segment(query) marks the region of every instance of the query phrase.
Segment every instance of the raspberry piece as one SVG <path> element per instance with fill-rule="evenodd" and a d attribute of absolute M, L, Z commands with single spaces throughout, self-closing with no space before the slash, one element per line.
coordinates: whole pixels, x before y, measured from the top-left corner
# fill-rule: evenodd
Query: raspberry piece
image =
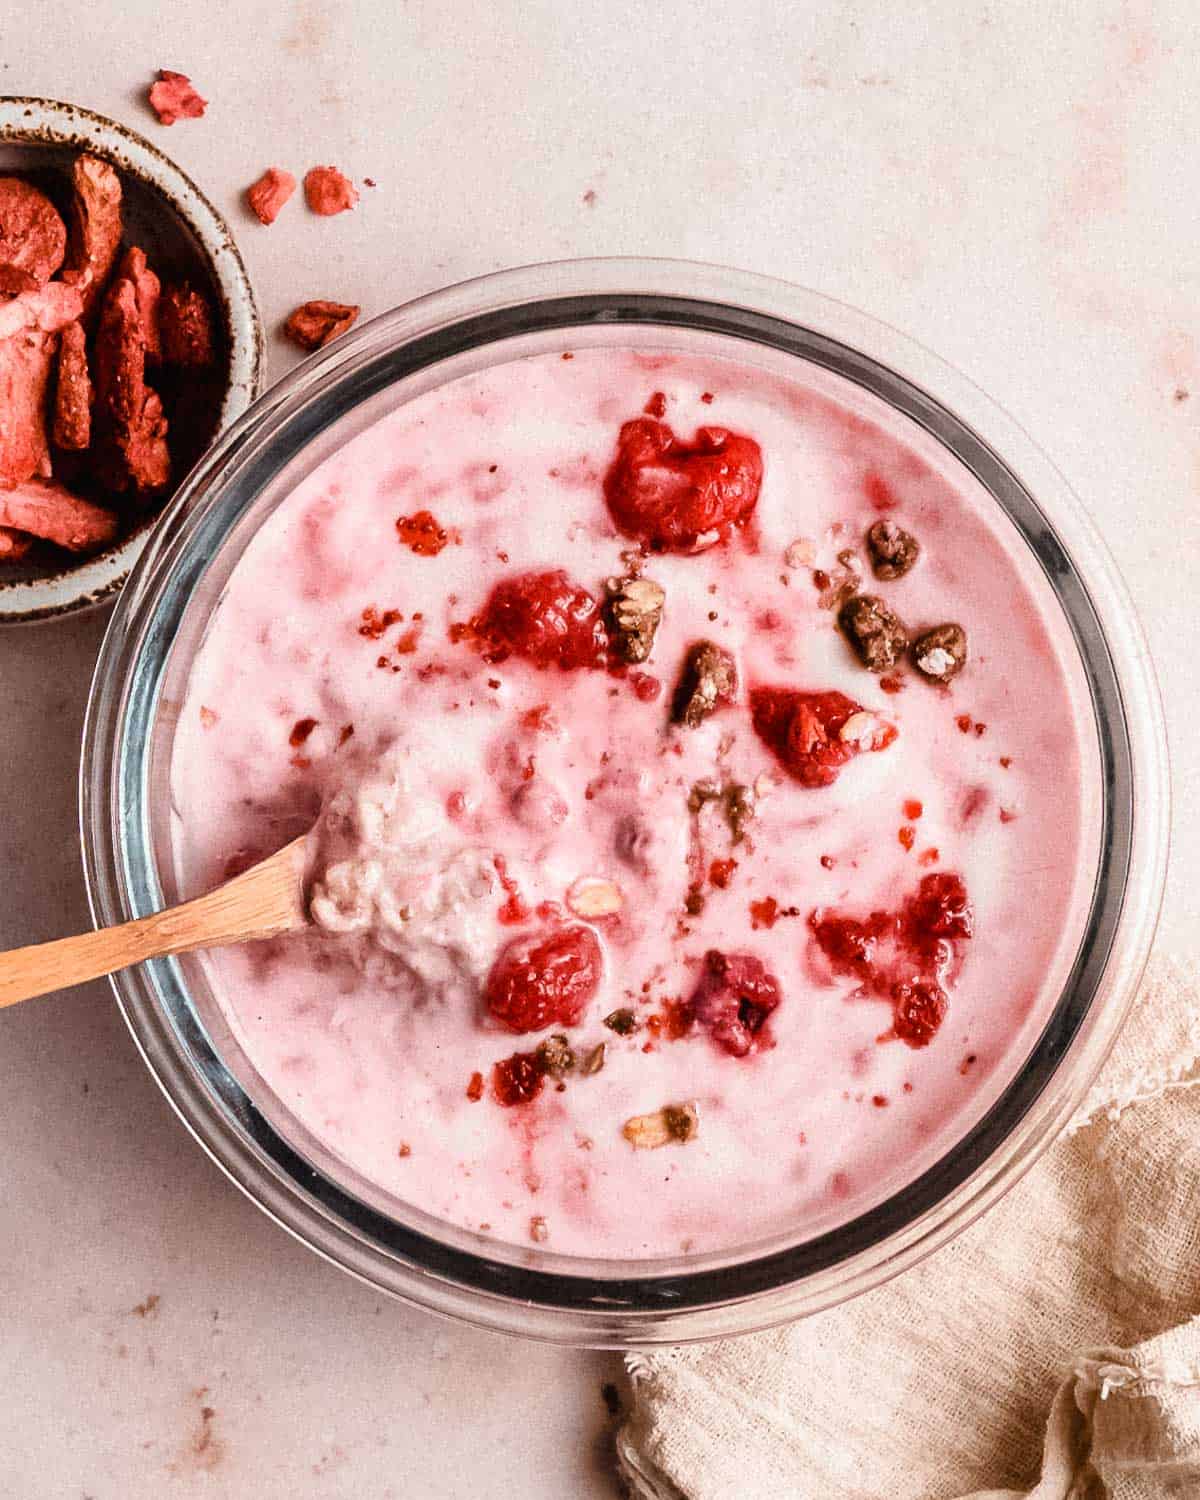
<path fill-rule="evenodd" d="M 884 750 L 897 736 L 893 726 L 868 714 L 851 699 L 837 691 L 807 692 L 789 689 L 760 687 L 751 691 L 750 702 L 753 725 L 757 733 L 799 784 L 816 789 L 834 784 L 842 768 L 861 751 Z"/>
<path fill-rule="evenodd" d="M 573 1026 L 598 989 L 603 964 L 599 941 L 590 927 L 574 925 L 514 941 L 502 951 L 489 974 L 484 995 L 488 1012 L 512 1032 L 523 1033 L 544 1030 L 553 1025 Z"/>
<path fill-rule="evenodd" d="M 564 670 L 606 667 L 608 656 L 608 636 L 597 600 L 560 570 L 521 574 L 501 581 L 494 588 L 481 614 L 472 623 L 472 633 L 483 642 L 485 660 L 496 663 L 513 654 L 542 669 L 557 666 Z"/>
<path fill-rule="evenodd" d="M 546 1075 L 537 1053 L 516 1053 L 495 1063 L 492 1072 L 493 1090 L 499 1102 L 508 1107 L 526 1104 L 532 1101 L 541 1090 Z"/>
<path fill-rule="evenodd" d="M 935 982 L 922 979 L 896 982 L 892 987 L 892 1000 L 894 1008 L 893 1027 L 897 1036 L 909 1047 L 918 1049 L 929 1045 L 944 1020 L 948 1006 L 948 998 L 944 990 Z"/>
<path fill-rule="evenodd" d="M 304 177 L 304 188 L 307 205 L 313 213 L 322 216 L 330 216 L 353 209 L 358 200 L 358 193 L 350 180 L 334 166 L 314 166 Z"/>
<path fill-rule="evenodd" d="M 271 225 L 295 191 L 296 180 L 292 173 L 278 167 L 269 167 L 246 192 L 247 204 L 263 225 Z"/>
<path fill-rule="evenodd" d="M 604 481 L 606 502 L 619 531 L 658 550 L 686 552 L 717 541 L 748 520 L 758 500 L 763 471 L 762 454 L 755 440 L 718 427 L 700 427 L 689 445 L 679 440 L 665 423 L 643 416 L 622 425 L 616 455 Z"/>
<path fill-rule="evenodd" d="M 939 872 L 923 876 L 916 895 L 909 897 L 905 905 L 903 921 L 906 940 L 917 952 L 932 952 L 941 940 L 969 939 L 973 936 L 974 913 L 964 882 L 958 874 L 951 872 Z"/>
<path fill-rule="evenodd" d="M 768 1017 L 780 1004 L 782 997 L 778 981 L 756 956 L 745 954 L 727 954 L 710 949 L 705 955 L 700 979 L 690 1001 L 689 1008 L 696 1021 L 709 1030 L 714 1041 L 731 1056 L 743 1057 L 756 1045 L 766 1039 L 764 1028 Z"/>
<path fill-rule="evenodd" d="M 149 102 L 162 125 L 171 126 L 180 119 L 203 117 L 208 102 L 200 96 L 187 76 L 179 72 L 163 69 L 158 72 L 158 78 L 149 91 Z"/>
<path fill-rule="evenodd" d="M 808 921 L 815 940 L 836 973 L 847 974 L 865 980 L 871 978 L 879 942 L 895 933 L 895 920 L 888 913 L 879 911 L 862 920 L 843 916 L 813 913 Z"/>
<path fill-rule="evenodd" d="M 418 556 L 436 557 L 451 540 L 457 540 L 457 534 L 448 530 L 440 524 L 430 511 L 423 509 L 410 516 L 397 517 L 395 524 L 398 536 L 402 544 L 406 545 Z"/>

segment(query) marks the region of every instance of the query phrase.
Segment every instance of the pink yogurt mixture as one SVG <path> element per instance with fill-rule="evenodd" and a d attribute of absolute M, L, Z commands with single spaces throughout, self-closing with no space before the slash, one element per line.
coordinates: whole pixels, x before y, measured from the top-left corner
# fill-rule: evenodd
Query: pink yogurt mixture
<path fill-rule="evenodd" d="M 333 1156 L 381 1197 L 487 1236 L 569 1254 L 631 1258 L 799 1239 L 834 1226 L 905 1184 L 962 1135 L 1014 1074 L 1054 1004 L 1078 943 L 1097 851 L 1096 764 L 1081 673 L 1053 599 L 1016 535 L 973 479 L 919 431 L 853 387 L 795 361 L 788 377 L 718 355 L 582 347 L 503 362 L 415 398 L 361 431 L 294 489 L 238 562 L 193 667 L 172 766 L 178 863 L 184 889 L 201 891 L 321 818 L 313 852 L 313 933 L 207 955 L 206 974 L 255 1096 L 300 1146 Z M 683 443 L 761 451 L 762 481 L 734 474 L 713 533 L 639 551 L 631 510 L 670 504 L 675 448 L 610 507 L 604 490 L 623 424 L 646 409 Z M 867 591 L 885 600 L 914 633 L 948 620 L 965 627 L 970 659 L 948 687 L 928 682 L 907 658 L 885 674 L 865 670 L 829 607 L 852 548 Z M 666 594 L 647 660 L 623 664 L 602 623 L 605 580 L 640 573 Z M 705 640 L 724 652 L 736 672 L 695 726 L 672 721 L 685 660 Z M 831 785 L 810 786 L 812 718 L 766 722 L 761 688 L 847 697 L 839 715 L 805 698 L 835 752 Z M 862 538 L 883 514 L 910 530 L 922 547 L 916 567 L 890 583 L 872 579 Z M 576 591 L 561 618 L 488 607 L 513 579 L 557 569 Z M 521 653 L 532 636 L 568 664 L 544 666 Z"/>

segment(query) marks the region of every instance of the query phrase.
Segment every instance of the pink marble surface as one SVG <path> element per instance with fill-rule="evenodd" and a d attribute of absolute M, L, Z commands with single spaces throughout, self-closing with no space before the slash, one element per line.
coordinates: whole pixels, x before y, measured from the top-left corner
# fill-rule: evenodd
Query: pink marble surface
<path fill-rule="evenodd" d="M 1092 0 L 1044 5 L 835 3 L 747 10 L 740 24 L 712 0 L 657 5 L 465 4 L 218 0 L 196 9 L 67 0 L 54 25 L 4 37 L 0 90 L 68 98 L 136 124 L 177 158 L 235 221 L 269 326 L 308 296 L 362 302 L 366 314 L 463 276 L 518 262 L 579 254 L 660 253 L 729 262 L 803 282 L 899 325 L 966 371 L 1038 436 L 1080 491 L 1116 552 L 1141 610 L 1168 703 L 1176 781 L 1176 852 L 1162 937 L 1183 948 L 1196 930 L 1200 760 L 1194 737 L 1196 611 L 1189 559 L 1200 528 L 1200 285 L 1195 272 L 1200 17 L 1186 0 Z M 6 1014 L 1 1032 L 0 1380 L 0 1496 L 37 1500 L 155 1496 L 288 1497 L 612 1496 L 600 1386 L 615 1360 L 506 1343 L 385 1303 L 298 1248 L 238 1195 L 191 1143 L 149 1081 L 103 985 Z M 82 708 L 102 619 L 0 634 L 2 945 L 68 932 L 86 921 L 74 831 L 74 770 Z M 247 220 L 238 193 L 271 162 L 300 171 L 319 161 L 376 179 L 353 216 L 317 221 L 295 200 L 271 230 Z M 212 101 L 207 119 L 162 130 L 139 103 L 152 67 L 186 70 Z M 274 341 L 275 373 L 293 357 Z"/>

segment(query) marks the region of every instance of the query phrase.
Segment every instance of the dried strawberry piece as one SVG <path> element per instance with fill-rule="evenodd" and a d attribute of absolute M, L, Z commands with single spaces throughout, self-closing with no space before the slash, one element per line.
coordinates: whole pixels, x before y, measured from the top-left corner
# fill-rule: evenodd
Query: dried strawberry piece
<path fill-rule="evenodd" d="M 947 993 L 934 981 L 922 979 L 898 981 L 892 987 L 891 996 L 894 1009 L 893 1028 L 898 1038 L 911 1048 L 918 1049 L 929 1045 L 944 1020 L 949 1004 Z"/>
<path fill-rule="evenodd" d="M 211 308 L 207 299 L 199 290 L 187 283 L 169 285 L 163 292 L 159 314 L 162 344 L 162 357 L 168 364 L 195 369 L 211 365 L 215 358 L 215 334 Z"/>
<path fill-rule="evenodd" d="M 19 294 L 6 301 L 0 300 L 0 486 L 17 486 L 35 477 L 49 478 L 51 471 L 46 418 L 51 373 L 57 341 L 56 334 L 79 317 L 82 305 L 78 291 L 59 282 L 50 282 L 36 291 Z"/>
<path fill-rule="evenodd" d="M 94 551 L 114 540 L 118 529 L 117 517 L 110 511 L 73 495 L 55 481 L 31 481 L 12 488 L 0 488 L 0 525 L 33 535 L 71 551 L 83 553 Z"/>
<path fill-rule="evenodd" d="M 122 236 L 122 187 L 117 173 L 109 163 L 86 154 L 76 158 L 72 168 L 73 199 L 68 246 L 68 268 L 63 277 L 77 288 L 83 300 L 83 313 L 85 317 L 103 292 L 118 254 Z"/>
<path fill-rule="evenodd" d="M 270 167 L 246 190 L 247 204 L 263 225 L 271 225 L 295 191 L 296 179 L 290 172 L 278 167 Z"/>
<path fill-rule="evenodd" d="M 67 450 L 83 450 L 89 446 L 91 426 L 91 383 L 88 370 L 85 334 L 81 324 L 76 322 L 67 326 L 61 334 L 52 429 L 52 438 L 57 447 Z"/>
<path fill-rule="evenodd" d="M 516 1053 L 494 1064 L 492 1072 L 493 1089 L 497 1099 L 503 1106 L 510 1107 L 529 1103 L 539 1094 L 546 1076 L 542 1060 L 536 1052 Z"/>
<path fill-rule="evenodd" d="M 163 489 L 170 478 L 170 457 L 166 442 L 167 424 L 159 397 L 145 382 L 145 341 L 133 282 L 123 277 L 114 282 L 103 304 L 93 355 L 99 437 L 98 467 L 105 486 L 117 492 L 131 490 L 143 494 Z"/>
<path fill-rule="evenodd" d="M 25 533 L 6 527 L 0 526 L 0 563 L 15 563 L 24 558 L 33 547 L 35 538 Z"/>
<path fill-rule="evenodd" d="M 166 69 L 160 69 L 157 80 L 149 89 L 149 102 L 162 125 L 169 126 L 182 119 L 203 117 L 208 103 L 198 94 L 187 75 Z"/>
<path fill-rule="evenodd" d="M 312 350 L 323 346 L 345 332 L 354 324 L 361 310 L 359 306 L 317 299 L 298 306 L 290 315 L 285 325 L 285 332 L 294 342 L 306 349 Z"/>
<path fill-rule="evenodd" d="M 315 215 L 330 216 L 353 209 L 358 200 L 358 193 L 350 180 L 334 166 L 317 166 L 309 170 L 304 179 L 304 188 L 307 205 Z"/>
<path fill-rule="evenodd" d="M 860 705 L 838 691 L 810 692 L 781 688 L 761 687 L 751 690 L 750 705 L 755 730 L 797 782 L 809 788 L 827 787 L 835 782 L 842 768 L 862 750 L 882 750 L 896 738 L 895 727 L 865 712 Z"/>
<path fill-rule="evenodd" d="M 678 439 L 668 425 L 648 417 L 638 417 L 621 427 L 616 456 L 604 480 L 605 497 L 611 514 L 620 531 L 658 550 L 690 551 L 715 542 L 749 519 L 759 498 L 763 469 L 761 449 L 753 439 L 716 427 L 699 428 L 689 445 Z"/>
<path fill-rule="evenodd" d="M 117 277 L 128 279 L 133 285 L 137 310 L 146 357 L 149 361 L 156 361 L 161 357 L 160 312 L 161 283 L 156 273 L 150 269 L 144 252 L 138 246 L 130 246 L 117 269 Z"/>
<path fill-rule="evenodd" d="M 783 999 L 779 982 L 757 957 L 749 954 L 727 954 L 710 949 L 704 957 L 701 975 L 687 1007 L 696 1021 L 707 1029 L 716 1043 L 730 1055 L 742 1057 L 767 1040 L 764 1024 Z"/>
<path fill-rule="evenodd" d="M 45 284 L 62 265 L 66 251 L 67 233 L 63 220 L 51 201 L 35 187 L 18 177 L 0 177 L 0 294 L 15 294 L 36 290 Z"/>
<path fill-rule="evenodd" d="M 592 929 L 581 924 L 560 927 L 540 934 L 517 939 L 502 951 L 489 974 L 485 989 L 485 1001 L 488 1012 L 509 1030 L 520 1033 L 544 1030 L 553 1025 L 574 1026 L 598 989 L 603 965 L 599 941 Z"/>
<path fill-rule="evenodd" d="M 520 657 L 543 669 L 556 666 L 564 670 L 605 667 L 608 657 L 608 636 L 598 601 L 587 591 L 572 581 L 562 569 L 520 574 L 501 581 L 494 588 L 481 614 L 472 623 L 471 631 L 483 646 L 486 661 L 499 662 L 511 655 Z"/>

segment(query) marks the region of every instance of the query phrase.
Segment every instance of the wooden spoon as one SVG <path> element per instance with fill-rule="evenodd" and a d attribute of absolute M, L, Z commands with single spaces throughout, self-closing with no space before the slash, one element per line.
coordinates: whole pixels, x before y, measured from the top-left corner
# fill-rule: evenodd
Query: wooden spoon
<path fill-rule="evenodd" d="M 118 926 L 0 953 L 0 1008 L 104 975 L 150 958 L 264 938 L 303 928 L 309 923 L 303 895 L 304 849 L 307 836 L 301 836 L 268 858 L 209 893 L 169 909 Z"/>

